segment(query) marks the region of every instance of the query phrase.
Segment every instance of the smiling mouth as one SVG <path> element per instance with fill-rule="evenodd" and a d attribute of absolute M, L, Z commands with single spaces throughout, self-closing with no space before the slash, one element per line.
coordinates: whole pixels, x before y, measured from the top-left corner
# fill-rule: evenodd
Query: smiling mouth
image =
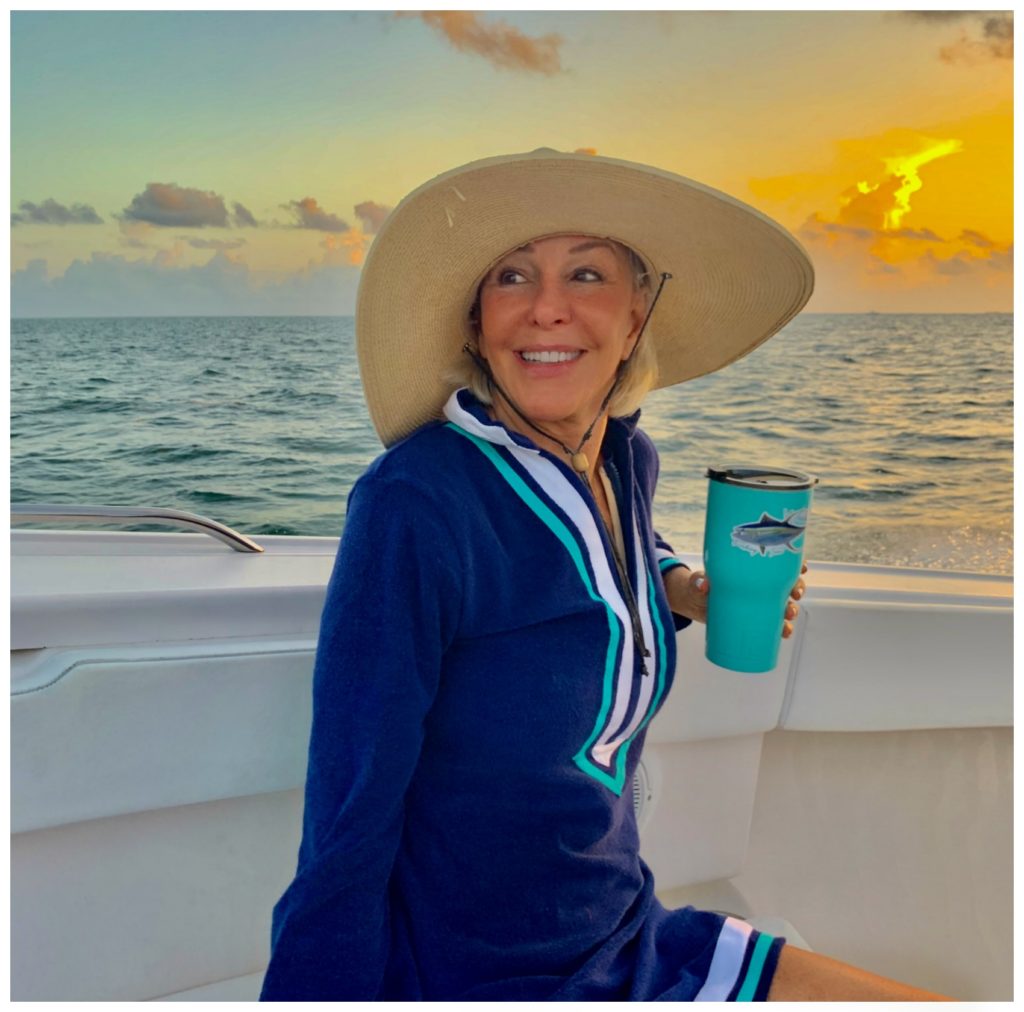
<path fill-rule="evenodd" d="M 521 351 L 516 353 L 521 360 L 531 363 L 549 364 L 571 362 L 580 358 L 584 352 L 578 351 Z"/>

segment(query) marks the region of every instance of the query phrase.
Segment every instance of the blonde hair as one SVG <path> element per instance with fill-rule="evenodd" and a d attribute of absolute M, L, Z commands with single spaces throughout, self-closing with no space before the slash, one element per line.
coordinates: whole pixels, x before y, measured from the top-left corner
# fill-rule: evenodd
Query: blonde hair
<path fill-rule="evenodd" d="M 633 353 L 625 364 L 617 386 L 608 406 L 608 414 L 615 417 L 628 416 L 638 409 L 647 393 L 655 386 L 658 374 L 657 357 L 650 330 L 645 328 Z M 459 361 L 444 377 L 456 388 L 467 387 L 482 404 L 492 404 L 492 389 L 488 375 L 473 358 L 463 352 Z M 609 240 L 624 253 L 629 264 L 634 291 L 643 293 L 645 314 L 649 309 L 653 295 L 652 276 L 641 257 L 628 246 L 615 240 Z M 478 341 L 480 332 L 480 291 L 483 284 L 481 280 L 469 316 L 469 322 Z"/>

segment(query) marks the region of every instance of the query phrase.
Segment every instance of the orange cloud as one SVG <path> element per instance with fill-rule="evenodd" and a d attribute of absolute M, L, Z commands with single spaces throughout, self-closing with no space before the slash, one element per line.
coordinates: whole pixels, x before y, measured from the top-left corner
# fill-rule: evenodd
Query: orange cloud
<path fill-rule="evenodd" d="M 808 217 L 796 231 L 799 239 L 806 244 L 820 279 L 845 277 L 848 283 L 855 283 L 857 277 L 876 280 L 866 288 L 877 291 L 879 287 L 906 292 L 945 286 L 954 278 L 973 283 L 975 290 L 994 289 L 1009 291 L 1012 285 L 1013 246 L 972 230 L 964 230 L 954 237 L 944 237 L 929 229 L 899 229 L 891 232 L 828 221 L 818 212 Z"/>
<path fill-rule="evenodd" d="M 901 184 L 894 194 L 895 203 L 886 216 L 885 227 L 890 230 L 898 228 L 901 219 L 910 209 L 910 196 L 923 186 L 917 170 L 922 166 L 932 161 L 961 151 L 963 147 L 962 141 L 955 138 L 930 144 L 925 148 L 913 154 L 894 157 L 885 159 L 886 171 L 893 177 L 898 178 Z"/>
<path fill-rule="evenodd" d="M 189 227 L 226 227 L 228 223 L 228 214 L 222 197 L 213 192 L 180 186 L 175 183 L 148 183 L 144 191 L 134 196 L 130 205 L 124 209 L 121 215 L 123 220 L 143 222 L 158 226 Z"/>
<path fill-rule="evenodd" d="M 348 224 L 333 214 L 328 212 L 320 206 L 317 200 L 312 197 L 306 197 L 300 200 L 290 202 L 282 206 L 294 213 L 297 223 L 296 227 L 331 233 L 343 232 L 348 230 Z"/>
<path fill-rule="evenodd" d="M 561 71 L 559 49 L 564 40 L 558 34 L 549 34 L 536 38 L 531 38 L 504 22 L 485 24 L 477 13 L 470 11 L 425 11 L 419 13 L 419 17 L 443 36 L 458 50 L 480 55 L 499 68 L 552 75 Z"/>
<path fill-rule="evenodd" d="M 968 146 L 959 136 L 936 137 L 908 130 L 893 130 L 880 137 L 840 141 L 837 163 L 829 172 L 807 173 L 750 181 L 750 189 L 760 197 L 793 202 L 809 193 L 819 208 L 808 212 L 806 199 L 798 236 L 830 261 L 843 264 L 845 269 L 875 275 L 927 276 L 961 274 L 974 270 L 1004 269 L 1012 256 L 1012 243 L 1001 242 L 981 230 L 960 227 L 954 232 L 947 226 L 954 222 L 940 216 L 947 228 L 925 225 L 914 212 L 916 203 L 928 195 L 932 218 L 937 204 L 949 203 L 928 191 L 935 170 L 953 156 L 962 157 Z M 944 193 L 952 187 L 977 187 L 977 183 L 965 169 L 942 170 Z"/>
<path fill-rule="evenodd" d="M 929 184 L 931 166 L 964 151 L 964 143 L 957 138 L 938 138 L 903 132 L 878 139 L 872 167 L 864 160 L 863 142 L 846 142 L 842 147 L 858 177 L 840 190 L 831 214 L 820 210 L 809 213 L 796 233 L 808 246 L 820 276 L 845 277 L 850 284 L 859 277 L 863 292 L 895 295 L 925 289 L 950 289 L 962 296 L 977 299 L 983 291 L 1007 292 L 1012 284 L 1013 244 L 996 240 L 976 228 L 959 228 L 958 233 L 942 235 L 942 228 L 906 224 L 916 198 Z M 787 196 L 793 193 L 792 185 L 784 178 L 767 180 L 766 191 Z M 811 179 L 806 173 L 796 178 Z M 969 297 L 967 286 L 976 294 Z M 822 188 L 818 178 L 814 187 Z"/>
<path fill-rule="evenodd" d="M 1001 243 L 974 230 L 964 230 L 955 237 L 944 237 L 930 228 L 887 230 L 828 221 L 816 211 L 796 230 L 801 241 L 827 248 L 837 255 L 843 253 L 868 255 L 890 264 L 918 261 L 937 262 L 953 258 L 963 262 L 972 261 L 981 266 L 988 266 L 1003 270 L 1012 259 L 1012 243 Z"/>
<path fill-rule="evenodd" d="M 365 201 L 355 206 L 354 210 L 357 217 L 361 220 L 366 231 L 370 233 L 376 233 L 393 208 L 378 204 L 373 201 Z"/>
<path fill-rule="evenodd" d="M 838 219 L 840 223 L 870 228 L 891 236 L 899 231 L 901 220 L 911 209 L 911 197 L 924 186 L 919 170 L 924 165 L 963 150 L 962 142 L 956 139 L 938 140 L 920 137 L 916 150 L 881 156 L 882 166 L 873 173 L 874 178 L 861 179 L 847 187 L 838 197 Z"/>
<path fill-rule="evenodd" d="M 584 154 L 592 156 L 596 156 L 598 152 L 596 148 L 586 147 L 575 149 L 574 153 L 579 154 Z"/>
<path fill-rule="evenodd" d="M 351 229 L 345 232 L 326 234 L 320 245 L 327 251 L 322 262 L 326 264 L 347 264 L 353 266 L 360 266 L 364 259 L 366 251 L 370 241 L 370 236 L 358 229 Z"/>
<path fill-rule="evenodd" d="M 872 232 L 882 227 L 890 208 L 894 205 L 896 194 L 900 186 L 898 179 L 890 178 L 870 186 L 866 186 L 861 182 L 852 184 L 838 195 L 838 222 L 845 225 L 864 228 Z"/>
<path fill-rule="evenodd" d="M 965 122 L 962 131 L 954 124 L 928 134 L 901 129 L 876 137 L 839 141 L 835 165 L 816 173 L 801 173 L 750 182 L 752 192 L 789 204 L 802 223 L 794 230 L 815 262 L 820 301 L 849 311 L 882 305 L 893 311 L 906 311 L 926 291 L 937 311 L 1006 309 L 1012 296 L 1013 242 L 1001 237 L 1002 219 L 992 211 L 1001 204 L 1003 134 L 994 130 L 994 121 L 984 130 Z M 985 223 L 966 228 L 961 220 L 968 214 Z"/>

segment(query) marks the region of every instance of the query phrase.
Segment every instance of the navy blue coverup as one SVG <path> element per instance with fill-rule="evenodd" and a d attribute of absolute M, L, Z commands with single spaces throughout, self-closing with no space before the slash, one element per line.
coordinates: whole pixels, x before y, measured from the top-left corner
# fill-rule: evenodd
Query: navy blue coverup
<path fill-rule="evenodd" d="M 624 531 L 625 563 L 648 657 L 642 657 L 608 536 L 589 493 L 567 464 L 492 420 L 465 389 L 446 405 L 447 421 L 427 425 L 377 459 L 355 485 L 323 615 L 313 686 L 314 704 L 302 839 L 295 878 L 274 909 L 271 958 L 261 1000 L 449 999 L 594 1000 L 763 999 L 783 943 L 731 918 L 687 908 L 668 912 L 655 898 L 652 874 L 641 859 L 630 786 L 648 724 L 670 690 L 675 664 L 675 629 L 687 623 L 670 612 L 658 569 L 681 564 L 654 532 L 650 514 L 658 467 L 655 447 L 632 419 L 610 419 L 603 448 Z"/>

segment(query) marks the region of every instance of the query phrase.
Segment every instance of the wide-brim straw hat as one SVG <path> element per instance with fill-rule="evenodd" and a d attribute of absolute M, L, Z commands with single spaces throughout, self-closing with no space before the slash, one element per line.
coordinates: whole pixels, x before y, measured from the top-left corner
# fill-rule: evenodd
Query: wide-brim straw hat
<path fill-rule="evenodd" d="M 440 414 L 452 387 L 446 377 L 464 354 L 462 345 L 476 337 L 468 317 L 481 279 L 504 254 L 534 239 L 554 234 L 583 234 L 615 239 L 634 249 L 646 262 L 656 283 L 661 272 L 671 273 L 642 340 L 654 340 L 660 388 L 713 372 L 746 355 L 778 331 L 804 307 L 813 290 L 813 268 L 805 250 L 787 230 L 761 212 L 720 191 L 668 171 L 611 158 L 541 149 L 532 152 L 481 159 L 446 172 L 415 189 L 391 212 L 372 243 L 360 278 L 355 323 L 359 366 L 370 417 L 385 446 L 389 446 Z"/>

